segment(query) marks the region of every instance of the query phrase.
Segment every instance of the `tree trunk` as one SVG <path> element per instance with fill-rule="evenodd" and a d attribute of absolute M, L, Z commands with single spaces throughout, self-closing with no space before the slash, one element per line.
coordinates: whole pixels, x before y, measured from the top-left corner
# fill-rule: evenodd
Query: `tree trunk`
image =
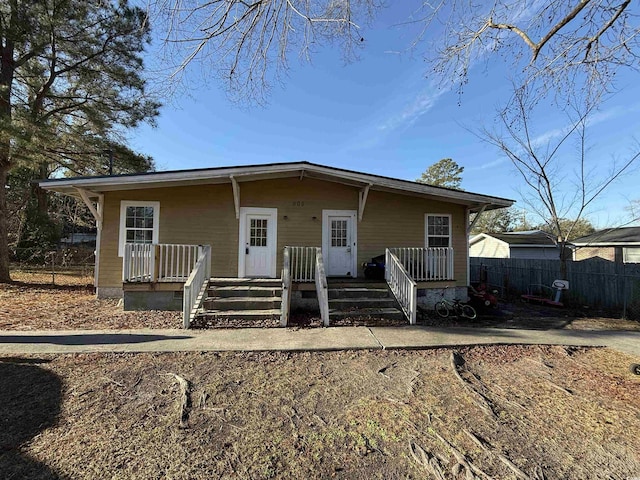
<path fill-rule="evenodd" d="M 6 187 L 10 168 L 9 163 L 0 158 L 0 283 L 7 283 L 11 281 L 9 270 L 8 226 L 8 220 L 7 215 L 8 213 L 6 201 Z"/>
<path fill-rule="evenodd" d="M 562 280 L 567 280 L 567 261 L 568 263 L 566 241 L 559 241 L 558 244 L 560 248 L 560 275 Z"/>
<path fill-rule="evenodd" d="M 37 201 L 37 209 L 39 214 L 43 216 L 48 216 L 48 197 L 47 192 L 43 189 L 37 184 L 33 184 L 33 194 Z M 38 179 L 41 180 L 47 179 L 48 175 L 48 164 L 44 162 L 39 165 L 39 174 Z"/>

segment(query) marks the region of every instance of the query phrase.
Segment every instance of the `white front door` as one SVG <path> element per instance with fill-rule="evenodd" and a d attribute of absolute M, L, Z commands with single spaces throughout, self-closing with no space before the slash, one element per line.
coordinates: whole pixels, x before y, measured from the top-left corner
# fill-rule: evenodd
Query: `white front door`
<path fill-rule="evenodd" d="M 356 252 L 356 211 L 337 211 L 325 210 L 323 213 L 323 254 L 325 261 L 326 274 L 329 276 L 350 276 L 355 278 L 357 274 L 356 261 L 357 257 Z"/>
<path fill-rule="evenodd" d="M 255 277 L 276 278 L 277 209 L 263 208 L 243 207 L 240 212 L 239 257 L 239 277 Z"/>

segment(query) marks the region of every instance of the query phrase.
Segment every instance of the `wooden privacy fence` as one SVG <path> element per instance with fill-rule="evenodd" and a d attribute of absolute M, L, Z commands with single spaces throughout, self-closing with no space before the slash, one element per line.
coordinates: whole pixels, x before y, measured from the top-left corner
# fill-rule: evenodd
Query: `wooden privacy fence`
<path fill-rule="evenodd" d="M 567 265 L 567 279 L 571 285 L 569 291 L 562 294 L 566 301 L 581 305 L 621 310 L 625 313 L 633 313 L 637 310 L 636 315 L 640 315 L 640 264 L 622 264 L 599 259 L 590 259 L 577 262 L 569 261 Z M 560 260 L 496 259 L 498 258 L 470 257 L 470 277 L 472 282 L 480 281 L 482 269 L 486 269 L 487 283 L 501 290 L 503 294 L 518 294 L 526 293 L 530 286 L 538 284 L 551 286 L 554 280 L 560 279 Z"/>

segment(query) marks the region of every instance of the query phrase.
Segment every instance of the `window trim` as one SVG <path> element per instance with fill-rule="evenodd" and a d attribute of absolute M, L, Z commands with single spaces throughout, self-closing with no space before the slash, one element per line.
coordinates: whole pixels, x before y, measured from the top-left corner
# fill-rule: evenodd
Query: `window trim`
<path fill-rule="evenodd" d="M 448 213 L 425 213 L 424 224 L 424 240 L 425 248 L 452 248 L 452 232 L 453 228 L 452 221 L 452 215 Z M 449 226 L 448 241 L 449 247 L 430 247 L 429 242 L 428 223 L 429 217 L 448 217 L 449 221 Z M 446 238 L 443 236 L 438 236 L 438 238 Z"/>
<path fill-rule="evenodd" d="M 152 243 L 158 243 L 159 233 L 159 221 L 160 201 L 142 201 L 122 200 L 120 204 L 119 240 L 118 257 L 124 257 L 124 247 L 126 240 L 126 209 L 129 207 L 154 207 L 152 238 Z"/>

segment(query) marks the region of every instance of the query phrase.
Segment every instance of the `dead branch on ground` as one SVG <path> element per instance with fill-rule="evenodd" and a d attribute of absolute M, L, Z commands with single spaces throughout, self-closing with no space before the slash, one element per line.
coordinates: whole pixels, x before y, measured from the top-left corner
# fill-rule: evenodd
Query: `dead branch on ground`
<path fill-rule="evenodd" d="M 439 461 L 435 456 L 426 451 L 420 446 L 413 442 L 410 442 L 409 447 L 410 447 L 410 451 L 414 459 L 438 480 L 445 480 L 445 476 Z"/>
<path fill-rule="evenodd" d="M 163 375 L 173 376 L 178 383 L 180 388 L 179 415 L 179 428 L 188 428 L 188 419 L 189 411 L 191 406 L 190 393 L 190 385 L 188 381 L 182 377 L 174 373 L 167 373 Z"/>

